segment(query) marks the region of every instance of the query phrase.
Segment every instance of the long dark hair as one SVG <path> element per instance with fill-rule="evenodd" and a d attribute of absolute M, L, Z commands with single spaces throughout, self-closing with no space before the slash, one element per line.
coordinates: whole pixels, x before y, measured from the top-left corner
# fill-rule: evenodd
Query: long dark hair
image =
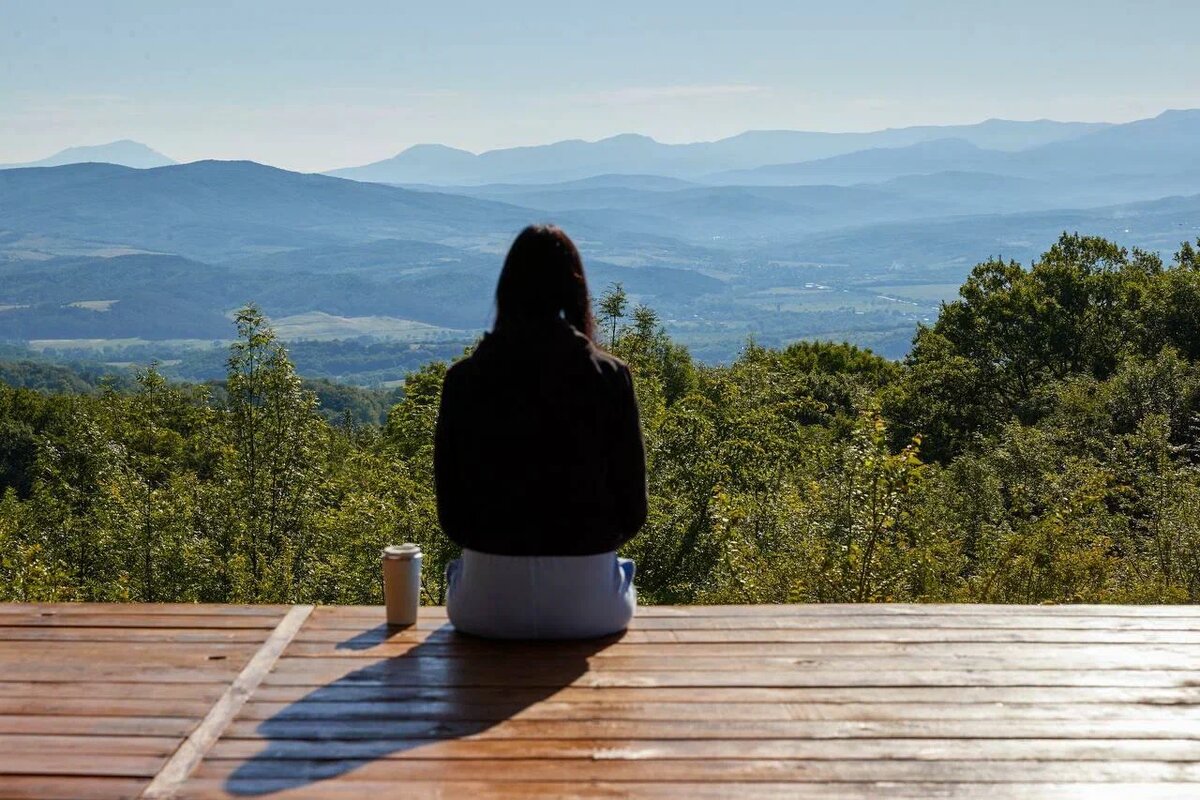
<path fill-rule="evenodd" d="M 526 228 L 517 236 L 506 257 L 496 290 L 496 329 L 562 318 L 590 339 L 594 339 L 594 324 L 589 293 L 581 255 L 572 240 L 560 229 L 551 225 L 533 225 Z"/>

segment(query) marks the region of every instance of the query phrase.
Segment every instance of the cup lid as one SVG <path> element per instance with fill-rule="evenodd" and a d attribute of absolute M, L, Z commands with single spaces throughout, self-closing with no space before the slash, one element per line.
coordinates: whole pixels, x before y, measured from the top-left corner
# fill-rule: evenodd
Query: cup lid
<path fill-rule="evenodd" d="M 392 558 L 408 560 L 420 555 L 420 547 L 414 543 L 404 543 L 400 545 L 389 545 L 383 548 L 382 555 L 385 558 Z"/>

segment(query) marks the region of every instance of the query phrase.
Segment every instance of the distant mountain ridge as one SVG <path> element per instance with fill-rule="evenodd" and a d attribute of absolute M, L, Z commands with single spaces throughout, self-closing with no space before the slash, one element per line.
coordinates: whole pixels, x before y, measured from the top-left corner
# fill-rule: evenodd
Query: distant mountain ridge
<path fill-rule="evenodd" d="M 728 185 L 776 185 L 851 184 L 861 182 L 880 182 L 904 176 L 948 172 L 980 172 L 1042 180 L 1065 176 L 1077 179 L 1106 175 L 1172 175 L 1200 170 L 1200 110 L 1167 111 L 1155 117 L 1094 130 L 1077 137 L 1051 142 L 1016 151 L 982 148 L 965 138 L 944 138 L 896 148 L 874 148 L 823 159 L 771 164 L 745 170 L 734 170 L 707 176 L 709 182 Z"/>
<path fill-rule="evenodd" d="M 901 147 L 873 148 L 825 158 L 786 164 L 773 164 L 746 170 L 738 170 L 719 173 L 708 178 L 711 183 L 732 185 L 775 185 L 848 184 L 888 180 L 908 175 L 954 171 L 959 172 L 989 171 L 1012 153 L 982 148 L 963 138 L 946 138 L 927 141 Z"/>
<path fill-rule="evenodd" d="M 174 165 L 179 163 L 142 143 L 130 140 L 120 140 L 106 144 L 71 147 L 37 161 L 13 164 L 0 164 L 0 169 L 43 167 L 51 167 L 83 163 L 104 163 L 143 169 Z"/>
<path fill-rule="evenodd" d="M 835 133 L 796 131 L 752 131 L 712 142 L 666 144 L 638 134 L 623 134 L 592 142 L 572 139 L 545 145 L 492 150 L 477 154 L 441 145 L 424 144 L 411 147 L 391 158 L 357 167 L 332 170 L 326 174 L 362 181 L 459 185 L 494 183 L 546 183 L 576 180 L 602 174 L 633 173 L 688 179 L 722 171 L 825 158 L 872 148 L 903 147 L 939 139 L 961 139 L 981 148 L 1013 151 L 1071 139 L 1111 127 L 1108 123 L 989 120 L 971 125 L 896 128 L 864 133 Z"/>

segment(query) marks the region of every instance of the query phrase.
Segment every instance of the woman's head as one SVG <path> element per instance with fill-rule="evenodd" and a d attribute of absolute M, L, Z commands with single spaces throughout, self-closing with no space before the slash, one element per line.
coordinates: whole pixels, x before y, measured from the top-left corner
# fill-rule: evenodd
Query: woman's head
<path fill-rule="evenodd" d="M 495 327 L 500 328 L 517 324 L 552 320 L 561 317 L 590 339 L 594 337 L 594 326 L 588 289 L 581 257 L 574 243 L 561 229 L 547 224 L 526 227 L 516 238 L 505 260 L 496 291 L 497 318 Z"/>

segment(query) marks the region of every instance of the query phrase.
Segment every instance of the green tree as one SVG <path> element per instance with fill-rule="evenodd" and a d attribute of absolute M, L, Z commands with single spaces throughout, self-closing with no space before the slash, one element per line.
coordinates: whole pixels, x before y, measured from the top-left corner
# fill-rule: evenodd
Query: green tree
<path fill-rule="evenodd" d="M 616 346 L 618 327 L 620 319 L 624 318 L 628 300 L 627 295 L 621 283 L 617 282 L 610 285 L 599 300 L 600 315 L 610 332 L 610 349 Z"/>
<path fill-rule="evenodd" d="M 317 470 L 316 454 L 320 422 L 314 394 L 304 389 L 283 347 L 259 310 L 250 306 L 237 311 L 238 340 L 231 346 L 227 384 L 231 431 L 235 447 L 234 463 L 239 521 L 236 537 L 239 563 L 244 556 L 248 572 L 246 585 L 233 591 L 256 600 L 287 601 L 293 599 L 296 586 L 303 584 L 308 530 L 307 521 L 313 504 Z"/>

